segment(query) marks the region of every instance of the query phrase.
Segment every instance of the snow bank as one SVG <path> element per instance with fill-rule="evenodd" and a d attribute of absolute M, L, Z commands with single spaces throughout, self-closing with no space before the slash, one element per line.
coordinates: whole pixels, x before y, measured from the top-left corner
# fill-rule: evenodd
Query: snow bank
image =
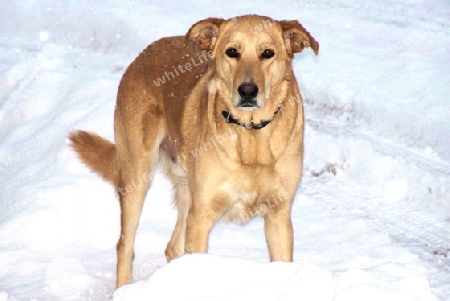
<path fill-rule="evenodd" d="M 395 264 L 382 266 L 375 271 L 353 270 L 347 271 L 340 276 L 333 275 L 330 271 L 314 265 L 277 262 L 269 263 L 260 263 L 248 260 L 199 254 L 185 256 L 176 260 L 155 272 L 148 281 L 142 281 L 122 287 L 115 292 L 113 301 L 176 300 L 274 300 L 354 301 L 366 300 L 425 301 L 437 300 L 430 292 L 426 279 L 412 275 L 404 267 Z"/>

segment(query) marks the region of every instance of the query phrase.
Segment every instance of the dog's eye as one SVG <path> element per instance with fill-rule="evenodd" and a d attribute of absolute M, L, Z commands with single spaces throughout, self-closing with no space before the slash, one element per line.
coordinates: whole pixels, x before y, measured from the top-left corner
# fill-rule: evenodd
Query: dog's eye
<path fill-rule="evenodd" d="M 225 52 L 226 55 L 231 58 L 238 58 L 240 55 L 237 49 L 235 48 L 228 48 Z"/>
<path fill-rule="evenodd" d="M 270 49 L 266 49 L 262 52 L 261 57 L 261 58 L 268 59 L 268 58 L 272 58 L 275 54 L 276 53 L 272 50 Z"/>

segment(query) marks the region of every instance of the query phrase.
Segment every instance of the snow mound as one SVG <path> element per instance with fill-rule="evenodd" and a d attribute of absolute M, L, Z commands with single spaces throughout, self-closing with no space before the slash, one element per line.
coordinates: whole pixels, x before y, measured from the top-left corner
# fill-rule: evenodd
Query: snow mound
<path fill-rule="evenodd" d="M 299 265 L 292 263 L 275 262 L 271 263 L 259 263 L 248 260 L 200 254 L 182 256 L 154 273 L 148 281 L 143 281 L 118 289 L 114 296 L 114 301 L 167 300 L 285 300 L 308 298 L 314 295 L 314 300 L 331 300 L 336 286 L 336 282 L 330 272 L 313 265 Z"/>
<path fill-rule="evenodd" d="M 114 294 L 113 301 L 176 300 L 302 300 L 329 301 L 378 300 L 430 300 L 435 300 L 430 291 L 427 281 L 421 277 L 406 275 L 400 279 L 396 279 L 385 274 L 393 267 L 385 267 L 376 271 L 367 272 L 362 270 L 347 271 L 340 276 L 334 275 L 329 271 L 315 265 L 278 262 L 266 263 L 261 263 L 248 260 L 202 254 L 194 254 L 181 257 L 155 272 L 148 281 L 142 281 L 119 288 Z"/>

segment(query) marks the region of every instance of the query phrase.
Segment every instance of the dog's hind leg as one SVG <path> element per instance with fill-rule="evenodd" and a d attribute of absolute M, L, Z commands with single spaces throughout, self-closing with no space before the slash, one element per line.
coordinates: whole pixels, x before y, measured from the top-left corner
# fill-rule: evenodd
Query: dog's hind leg
<path fill-rule="evenodd" d="M 137 173 L 130 176 L 129 174 L 120 177 L 119 184 L 119 189 L 123 189 L 119 193 L 121 212 L 121 230 L 119 239 L 117 245 L 117 281 L 116 286 L 119 287 L 132 282 L 132 265 L 134 257 L 134 245 L 135 237 L 143 205 L 148 187 L 148 185 L 141 185 L 138 187 L 134 188 L 131 183 L 138 181 Z"/>
<path fill-rule="evenodd" d="M 164 135 L 164 123 L 161 116 L 150 110 L 146 112 L 130 112 L 130 108 L 126 113 L 122 115 L 124 108 L 116 109 L 115 129 L 117 150 L 117 161 L 119 169 L 119 178 L 117 190 L 120 202 L 121 212 L 121 231 L 117 246 L 117 287 L 131 283 L 132 279 L 132 265 L 134 257 L 134 245 L 135 237 L 139 221 L 147 191 L 151 183 L 158 159 L 158 154 L 159 146 Z"/>

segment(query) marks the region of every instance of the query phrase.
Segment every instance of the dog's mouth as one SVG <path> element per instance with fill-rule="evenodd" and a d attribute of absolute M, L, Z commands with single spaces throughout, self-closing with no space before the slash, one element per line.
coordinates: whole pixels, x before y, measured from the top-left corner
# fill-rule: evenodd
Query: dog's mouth
<path fill-rule="evenodd" d="M 247 98 L 240 98 L 236 107 L 238 110 L 247 111 L 252 111 L 256 109 L 260 108 L 260 107 L 256 98 L 249 99 Z"/>
<path fill-rule="evenodd" d="M 230 96 L 231 92 L 220 96 L 223 100 L 223 105 L 221 105 L 220 112 L 221 117 L 225 119 L 226 123 L 233 124 L 243 127 L 246 129 L 259 130 L 264 128 L 276 119 L 281 108 L 283 98 L 280 98 L 280 101 L 268 101 L 267 96 L 259 90 L 258 86 L 252 81 L 243 82 L 238 88 L 236 95 Z M 210 86 L 217 88 L 211 91 L 215 94 L 222 89 L 217 89 L 218 86 Z M 224 88 L 225 84 L 221 87 Z"/>
<path fill-rule="evenodd" d="M 260 119 L 259 122 L 255 122 L 252 118 L 249 122 L 245 122 L 240 119 L 236 118 L 232 113 L 227 111 L 223 111 L 221 112 L 227 123 L 230 123 L 238 125 L 248 129 L 254 129 L 258 130 L 263 128 L 267 126 L 270 122 L 271 123 L 278 113 L 281 107 L 281 106 L 277 108 L 277 109 L 273 114 L 273 115 L 268 118 L 264 119 Z"/>
<path fill-rule="evenodd" d="M 247 129 L 251 129 L 258 130 L 263 128 L 273 121 L 280 109 L 281 104 L 275 107 L 271 105 L 268 106 L 262 95 L 258 94 L 258 86 L 252 82 L 243 82 L 238 89 L 239 94 L 234 99 L 231 106 L 228 106 L 228 109 L 221 112 L 227 123 L 235 124 L 243 127 Z"/>

